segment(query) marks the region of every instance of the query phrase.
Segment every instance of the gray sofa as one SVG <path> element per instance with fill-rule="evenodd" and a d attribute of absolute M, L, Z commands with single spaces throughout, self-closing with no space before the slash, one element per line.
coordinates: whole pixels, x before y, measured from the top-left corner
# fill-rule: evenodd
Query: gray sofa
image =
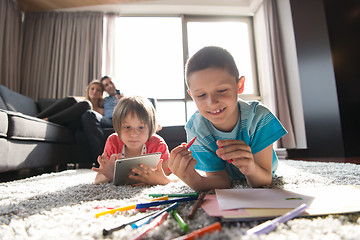
<path fill-rule="evenodd" d="M 4 86 L 0 84 L 0 151 L 1 155 L 0 160 L 0 172 L 5 172 L 14 170 L 38 168 L 61 166 L 65 166 L 69 163 L 87 162 L 86 145 L 77 140 L 77 133 L 73 133 L 67 128 L 35 117 L 38 113 L 51 104 L 55 100 L 45 99 L 41 99 L 37 102 L 30 98 L 10 90 Z"/>
<path fill-rule="evenodd" d="M 30 98 L 13 91 L 0 84 L 0 173 L 16 170 L 41 168 L 48 167 L 52 168 L 57 166 L 64 167 L 69 163 L 80 164 L 78 165 L 88 166 L 92 165 L 90 150 L 84 131 L 81 129 L 75 132 L 71 132 L 68 128 L 34 117 L 40 112 L 53 103 L 57 99 L 40 99 L 37 102 Z M 186 134 L 183 126 L 172 126 L 170 127 L 165 127 L 157 133 L 164 138 L 168 145 L 170 150 L 186 140 Z M 115 131 L 112 129 L 104 129 L 104 133 L 106 137 Z"/>

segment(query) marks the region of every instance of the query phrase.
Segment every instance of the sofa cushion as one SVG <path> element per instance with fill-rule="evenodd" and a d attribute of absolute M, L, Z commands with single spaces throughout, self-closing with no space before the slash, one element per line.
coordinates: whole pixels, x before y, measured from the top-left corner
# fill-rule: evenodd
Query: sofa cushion
<path fill-rule="evenodd" d="M 8 126 L 8 117 L 6 112 L 0 109 L 0 135 L 1 137 L 5 137 L 7 136 Z"/>
<path fill-rule="evenodd" d="M 0 109 L 8 110 L 7 109 L 7 108 L 0 94 Z"/>
<path fill-rule="evenodd" d="M 8 133 L 8 138 L 12 139 L 23 140 L 32 140 L 52 142 L 71 144 L 74 142 L 74 138 L 69 130 L 65 127 L 49 122 L 43 120 L 35 117 L 33 117 L 16 112 L 7 111 L 9 120 Z"/>
<path fill-rule="evenodd" d="M 7 110 L 18 112 L 32 116 L 36 116 L 38 112 L 37 106 L 36 102 L 32 99 L 26 96 L 20 94 L 9 89 L 2 85 L 0 85 L 0 95 L 2 99 L 6 106 Z"/>
<path fill-rule="evenodd" d="M 187 141 L 185 128 L 184 127 L 183 125 L 178 125 L 180 126 L 171 126 L 163 127 L 157 134 L 161 136 L 165 141 L 167 144 L 170 151 L 174 148 Z"/>

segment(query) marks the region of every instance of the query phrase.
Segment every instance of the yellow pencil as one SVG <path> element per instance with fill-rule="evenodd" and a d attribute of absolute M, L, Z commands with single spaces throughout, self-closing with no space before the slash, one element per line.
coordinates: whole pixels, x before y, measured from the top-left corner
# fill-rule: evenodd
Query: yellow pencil
<path fill-rule="evenodd" d="M 135 205 L 131 205 L 123 207 L 117 208 L 102 212 L 96 214 L 95 217 L 97 218 L 104 215 L 109 214 L 114 214 L 116 212 L 121 211 L 125 211 L 133 209 L 136 209 L 136 203 Z M 168 196 L 162 196 L 164 197 L 155 198 L 150 201 L 153 201 L 168 200 Z"/>
<path fill-rule="evenodd" d="M 96 214 L 95 217 L 98 218 L 98 217 L 111 213 L 109 214 L 114 214 L 116 212 L 121 211 L 125 211 L 133 209 L 137 208 L 136 207 L 136 203 L 135 205 L 131 205 L 123 207 L 117 208 L 102 212 Z"/>
<path fill-rule="evenodd" d="M 168 200 L 169 197 L 167 196 L 164 196 L 160 197 L 151 199 L 151 201 L 155 201 Z"/>

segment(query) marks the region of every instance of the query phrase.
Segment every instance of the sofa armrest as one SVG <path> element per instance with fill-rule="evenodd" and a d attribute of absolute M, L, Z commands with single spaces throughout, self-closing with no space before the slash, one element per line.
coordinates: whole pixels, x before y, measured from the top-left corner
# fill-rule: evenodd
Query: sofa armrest
<path fill-rule="evenodd" d="M 7 137 L 8 127 L 8 116 L 6 111 L 1 109 L 0 110 L 0 137 Z"/>
<path fill-rule="evenodd" d="M 6 111 L 8 119 L 8 127 L 7 138 L 15 140 L 19 140 L 26 141 L 28 140 L 44 142 L 50 142 L 68 144 L 73 144 L 74 142 L 73 136 L 70 130 L 63 126 L 50 122 L 45 121 L 36 117 L 29 116 L 18 112 Z"/>

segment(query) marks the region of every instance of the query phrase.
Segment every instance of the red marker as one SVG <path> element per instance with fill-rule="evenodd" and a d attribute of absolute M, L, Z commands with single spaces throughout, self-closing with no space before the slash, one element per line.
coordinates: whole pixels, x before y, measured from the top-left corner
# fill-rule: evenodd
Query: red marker
<path fill-rule="evenodd" d="M 191 146 L 195 141 L 197 137 L 196 135 L 191 141 L 187 144 L 186 149 L 189 149 Z"/>
<path fill-rule="evenodd" d="M 205 235 L 205 234 L 209 234 L 214 232 L 217 231 L 221 231 L 221 224 L 218 222 L 217 222 L 203 228 L 196 230 L 189 234 L 182 236 L 179 237 L 173 240 L 190 240 L 197 239 Z"/>
<path fill-rule="evenodd" d="M 140 239 L 149 231 L 155 228 L 161 224 L 163 222 L 164 222 L 168 215 L 168 211 L 167 213 L 166 211 L 157 217 L 152 221 L 150 223 L 144 230 L 137 235 L 134 239 Z"/>
<path fill-rule="evenodd" d="M 230 165 L 233 161 L 233 159 L 230 159 L 226 161 L 229 163 Z M 223 146 L 219 146 L 219 148 L 223 148 Z"/>

